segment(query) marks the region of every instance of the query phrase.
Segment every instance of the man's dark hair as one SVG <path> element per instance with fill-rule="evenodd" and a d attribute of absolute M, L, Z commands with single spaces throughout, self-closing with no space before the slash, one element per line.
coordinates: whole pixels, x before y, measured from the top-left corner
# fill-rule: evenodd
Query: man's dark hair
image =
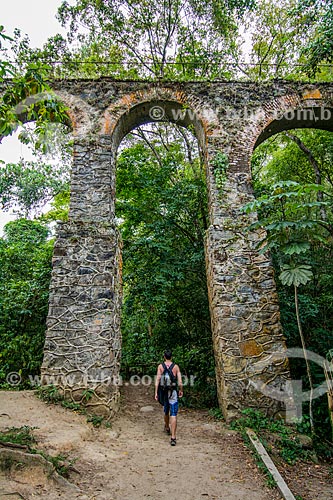
<path fill-rule="evenodd" d="M 172 351 L 170 349 L 166 349 L 164 353 L 164 356 L 166 360 L 171 360 L 172 356 Z"/>

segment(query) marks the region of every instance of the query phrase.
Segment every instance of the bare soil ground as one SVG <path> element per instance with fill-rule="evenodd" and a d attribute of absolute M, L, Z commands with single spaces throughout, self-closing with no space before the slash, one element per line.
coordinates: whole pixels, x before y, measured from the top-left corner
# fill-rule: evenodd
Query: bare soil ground
<path fill-rule="evenodd" d="M 121 410 L 112 423 L 112 428 L 101 427 L 97 429 L 87 422 L 85 416 L 76 414 L 59 406 L 49 405 L 37 399 L 32 391 L 0 391 L 0 430 L 10 427 L 31 426 L 38 441 L 37 447 L 51 455 L 66 454 L 76 459 L 75 470 L 71 472 L 68 481 L 59 480 L 50 475 L 43 465 L 32 461 L 12 464 L 7 470 L 0 473 L 0 500 L 33 499 L 127 500 L 214 500 L 279 500 L 282 496 L 275 490 L 267 487 L 265 478 L 257 468 L 250 452 L 244 445 L 239 435 L 222 423 L 213 421 L 205 411 L 180 409 L 178 421 L 177 446 L 171 448 L 168 437 L 163 431 L 163 416 L 161 406 L 152 399 L 151 389 L 143 387 L 125 387 Z M 331 500 L 333 495 L 326 469 L 312 469 L 311 470 L 311 489 L 296 473 L 288 475 L 289 488 L 298 487 L 294 494 L 301 495 L 303 500 Z"/>

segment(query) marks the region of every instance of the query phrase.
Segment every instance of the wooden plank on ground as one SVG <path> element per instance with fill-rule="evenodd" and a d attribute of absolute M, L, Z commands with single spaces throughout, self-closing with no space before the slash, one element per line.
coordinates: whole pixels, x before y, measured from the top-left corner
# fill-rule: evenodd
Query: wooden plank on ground
<path fill-rule="evenodd" d="M 269 455 L 257 436 L 251 429 L 247 429 L 246 431 L 249 438 L 258 453 L 265 464 L 267 468 L 272 475 L 277 484 L 277 486 L 282 495 L 285 500 L 296 500 L 294 496 L 283 479 Z"/>

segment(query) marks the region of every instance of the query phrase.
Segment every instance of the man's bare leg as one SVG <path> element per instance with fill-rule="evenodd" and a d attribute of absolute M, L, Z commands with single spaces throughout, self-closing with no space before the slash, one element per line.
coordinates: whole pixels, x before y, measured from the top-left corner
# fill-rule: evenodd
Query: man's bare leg
<path fill-rule="evenodd" d="M 170 429 L 169 418 L 169 413 L 164 415 L 165 429 L 166 430 Z"/>
<path fill-rule="evenodd" d="M 170 416 L 170 423 L 171 435 L 171 439 L 176 439 L 177 420 L 177 417 L 175 416 Z"/>

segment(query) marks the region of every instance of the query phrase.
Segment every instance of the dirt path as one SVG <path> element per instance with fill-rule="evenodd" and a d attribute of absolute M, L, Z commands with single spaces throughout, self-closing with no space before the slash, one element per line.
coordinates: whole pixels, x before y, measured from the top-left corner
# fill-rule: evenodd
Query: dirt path
<path fill-rule="evenodd" d="M 211 422 L 206 412 L 181 410 L 179 415 L 177 447 L 170 447 L 168 436 L 163 433 L 162 411 L 160 405 L 152 400 L 151 390 L 127 387 L 123 396 L 122 409 L 110 428 L 93 428 L 82 415 L 78 415 L 59 406 L 48 405 L 37 399 L 31 391 L 17 392 L 0 392 L 0 428 L 27 425 L 38 428 L 33 431 L 38 440 L 38 446 L 53 455 L 66 452 L 72 457 L 76 457 L 75 467 L 79 473 L 71 472 L 69 481 L 76 486 L 61 485 L 49 479 L 40 467 L 12 467 L 10 473 L 0 475 L 0 499 L 11 500 L 21 498 L 29 499 L 38 498 L 54 500 L 59 498 L 89 500 L 196 500 L 278 500 L 281 496 L 274 490 L 268 489 L 251 456 L 238 436 L 221 423 Z"/>

